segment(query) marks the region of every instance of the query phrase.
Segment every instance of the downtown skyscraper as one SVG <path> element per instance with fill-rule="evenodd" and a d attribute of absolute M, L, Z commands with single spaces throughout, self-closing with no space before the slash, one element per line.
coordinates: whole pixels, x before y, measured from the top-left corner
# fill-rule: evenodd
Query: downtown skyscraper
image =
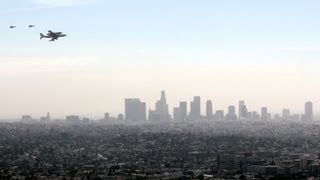
<path fill-rule="evenodd" d="M 236 111 L 235 108 L 236 107 L 231 105 L 229 106 L 228 107 L 228 112 L 226 116 L 226 119 L 229 120 L 236 120 L 237 118 L 235 111 Z"/>
<path fill-rule="evenodd" d="M 248 114 L 248 112 L 247 108 L 245 104 L 245 101 L 241 100 L 239 102 L 239 116 L 238 114 L 239 118 L 239 119 L 246 118 L 247 118 Z"/>
<path fill-rule="evenodd" d="M 146 104 L 145 102 L 141 102 L 140 99 L 136 98 L 129 98 L 125 99 L 125 118 L 126 122 L 134 122 L 145 121 L 146 119 Z"/>
<path fill-rule="evenodd" d="M 192 102 L 190 104 L 190 119 L 193 120 L 200 120 L 201 118 L 201 105 L 200 96 L 194 96 L 194 98 Z"/>
<path fill-rule="evenodd" d="M 302 119 L 308 121 L 312 121 L 313 119 L 313 103 L 309 101 L 305 103 L 305 113 Z"/>
<path fill-rule="evenodd" d="M 187 102 L 185 101 L 181 101 L 179 104 L 179 106 L 181 114 L 181 120 L 183 121 L 187 121 L 187 117 L 188 113 L 187 108 Z"/>
<path fill-rule="evenodd" d="M 152 121 L 169 121 L 171 118 L 169 113 L 168 106 L 166 99 L 165 91 L 161 91 L 161 95 L 160 100 L 157 101 L 155 105 L 155 110 L 149 110 L 149 119 Z M 177 112 L 177 109 L 176 110 Z"/>
<path fill-rule="evenodd" d="M 261 110 L 261 120 L 264 121 L 269 120 L 267 107 L 262 107 Z"/>
<path fill-rule="evenodd" d="M 206 118 L 207 120 L 211 120 L 213 117 L 213 105 L 211 100 L 207 100 L 206 105 Z"/>

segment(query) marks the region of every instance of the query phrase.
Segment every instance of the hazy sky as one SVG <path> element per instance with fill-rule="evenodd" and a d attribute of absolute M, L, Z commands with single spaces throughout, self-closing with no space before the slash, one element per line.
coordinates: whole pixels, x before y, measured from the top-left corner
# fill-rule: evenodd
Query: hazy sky
<path fill-rule="evenodd" d="M 215 109 L 226 109 L 229 104 L 237 105 L 240 98 L 245 100 L 249 110 L 260 110 L 260 106 L 268 106 L 272 112 L 280 112 L 282 108 L 288 108 L 299 113 L 303 111 L 305 101 L 310 100 L 314 102 L 315 113 L 320 112 L 320 70 L 320 1 L 316 0 L 163 0 L 2 0 L 0 7 L 0 118 L 11 117 L 18 117 L 22 114 L 43 115 L 49 110 L 54 117 L 60 117 L 69 114 L 78 114 L 91 117 L 102 117 L 104 112 L 111 112 L 113 115 L 123 111 L 125 97 L 138 97 L 147 102 L 149 107 L 154 108 L 155 101 L 160 98 L 160 90 L 166 90 L 170 110 L 181 100 L 191 101 L 194 95 L 201 95 L 203 106 L 206 99 L 212 99 Z M 54 42 L 39 40 L 40 32 L 46 33 L 48 30 L 61 31 L 69 35 Z M 28 28 L 29 23 L 37 26 L 32 29 Z M 9 25 L 16 25 L 17 29 L 9 29 Z"/>

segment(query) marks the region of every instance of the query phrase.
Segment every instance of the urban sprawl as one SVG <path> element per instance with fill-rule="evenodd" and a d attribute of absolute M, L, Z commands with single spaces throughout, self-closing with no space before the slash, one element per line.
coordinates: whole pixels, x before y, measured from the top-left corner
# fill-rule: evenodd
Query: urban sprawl
<path fill-rule="evenodd" d="M 206 103 L 206 115 L 201 115 L 200 97 L 196 96 L 190 104 L 190 112 L 187 108 L 187 102 L 180 102 L 178 107 L 173 108 L 172 118 L 169 112 L 164 90 L 162 91 L 160 100 L 155 103 L 155 110 L 149 110 L 147 119 L 146 104 L 137 98 L 125 99 L 125 113 L 112 118 L 106 112 L 104 119 L 94 120 L 87 118 L 81 118 L 77 115 L 69 115 L 64 120 L 51 118 L 49 113 L 39 119 L 34 119 L 29 115 L 23 115 L 19 122 L 0 122 L 0 179 L 316 179 L 320 177 L 320 138 L 320 123 L 313 119 L 313 102 L 306 102 L 304 115 L 290 114 L 290 109 L 284 109 L 281 115 L 276 114 L 273 116 L 268 112 L 267 107 L 262 107 L 260 113 L 248 111 L 244 101 L 240 101 L 237 115 L 235 106 L 229 106 L 226 114 L 221 110 L 213 111 L 213 105 L 209 99 Z"/>

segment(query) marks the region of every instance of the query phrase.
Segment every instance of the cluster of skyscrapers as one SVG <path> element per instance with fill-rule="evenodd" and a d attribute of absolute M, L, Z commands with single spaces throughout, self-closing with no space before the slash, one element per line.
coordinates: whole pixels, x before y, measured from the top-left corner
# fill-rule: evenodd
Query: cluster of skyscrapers
<path fill-rule="evenodd" d="M 188 102 L 184 101 L 179 102 L 179 106 L 173 108 L 173 117 L 169 113 L 169 107 L 167 103 L 165 91 L 161 91 L 161 96 L 159 100 L 155 103 L 155 109 L 153 110 L 149 109 L 148 118 L 147 117 L 146 103 L 137 98 L 131 98 L 125 99 L 125 121 L 130 122 L 146 121 L 146 120 L 159 122 L 172 121 L 181 122 L 203 120 L 226 120 L 249 119 L 266 121 L 271 119 L 278 120 L 297 120 L 312 121 L 314 116 L 313 113 L 313 102 L 305 102 L 305 113 L 301 115 L 297 114 L 290 114 L 290 109 L 283 109 L 282 114 L 283 115 L 275 114 L 273 118 L 268 111 L 268 107 L 262 107 L 260 114 L 256 111 L 249 111 L 243 100 L 239 100 L 239 107 L 238 116 L 236 113 L 236 107 L 232 105 L 228 106 L 228 111 L 227 109 L 226 115 L 223 110 L 219 110 L 213 111 L 213 104 L 211 100 L 206 100 L 206 111 L 204 117 L 201 113 L 201 100 L 200 96 L 194 96 L 193 100 L 190 103 L 190 111 L 188 111 Z"/>

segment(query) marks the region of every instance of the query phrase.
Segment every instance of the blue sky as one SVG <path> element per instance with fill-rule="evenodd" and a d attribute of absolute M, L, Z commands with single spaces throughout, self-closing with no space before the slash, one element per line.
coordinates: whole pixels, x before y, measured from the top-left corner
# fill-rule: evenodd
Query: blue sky
<path fill-rule="evenodd" d="M 63 31 L 69 34 L 70 38 L 62 43 L 71 43 L 74 47 L 70 53 L 76 49 L 87 50 L 96 49 L 103 45 L 111 45 L 115 43 L 119 46 L 128 45 L 149 46 L 163 48 L 170 46 L 180 46 L 198 50 L 198 49 L 212 47 L 222 49 L 253 49 L 263 51 L 285 48 L 312 48 L 317 45 L 319 38 L 318 32 L 319 28 L 319 7 L 320 2 L 308 0 L 304 1 L 295 0 L 269 1 L 256 1 L 248 0 L 242 1 L 228 0 L 224 1 L 206 0 L 197 1 L 193 0 L 165 0 L 157 1 L 139 0 L 135 1 L 125 0 L 101 1 L 83 4 L 81 0 L 70 1 L 75 5 L 65 6 L 61 0 L 42 0 L 6 0 L 0 7 L 2 27 L 0 33 L 4 35 L 5 40 L 1 42 L 10 45 L 8 49 L 9 53 L 17 43 L 26 43 L 37 46 L 40 42 L 29 42 L 36 32 L 42 32 L 49 29 Z M 6 27 L 13 24 L 21 28 L 10 32 Z M 36 24 L 37 28 L 31 31 L 25 28 L 29 24 Z M 89 49 L 80 42 L 85 42 L 91 45 Z M 26 10 L 43 6 L 43 9 Z M 13 11 L 20 8 L 25 10 Z"/>
<path fill-rule="evenodd" d="M 202 95 L 204 99 L 212 99 L 220 109 L 226 109 L 228 104 L 237 104 L 238 99 L 245 99 L 253 110 L 258 110 L 263 105 L 269 106 L 272 111 L 277 112 L 284 108 L 289 107 L 298 112 L 302 111 L 304 101 L 311 100 L 316 103 L 319 98 L 320 86 L 316 83 L 320 66 L 319 60 L 320 50 L 320 2 L 315 0 L 266 0 L 262 1 L 250 0 L 157 0 L 102 0 L 98 1 L 81 0 L 5 0 L 0 7 L 0 45 L 1 49 L 0 60 L 0 79 L 5 87 L 0 92 L 0 98 L 5 102 L 0 117 L 16 116 L 22 113 L 39 114 L 48 111 L 61 115 L 68 113 L 75 113 L 92 116 L 97 116 L 108 110 L 115 114 L 123 111 L 123 97 L 140 97 L 152 107 L 161 89 L 167 90 L 171 107 L 183 99 L 191 100 L 193 95 Z M 62 31 L 69 36 L 51 44 L 45 40 L 39 41 L 39 33 L 47 30 Z M 17 96 L 28 102 L 35 100 L 39 103 L 31 106 L 15 99 Z M 30 24 L 36 24 L 34 29 L 26 28 Z M 9 25 L 16 25 L 17 29 L 9 29 Z M 65 101 L 75 101 L 77 105 L 72 105 Z M 20 91 L 26 87 L 30 92 Z M 229 91 L 235 87 L 236 91 Z M 39 99 L 34 95 L 40 95 Z"/>

